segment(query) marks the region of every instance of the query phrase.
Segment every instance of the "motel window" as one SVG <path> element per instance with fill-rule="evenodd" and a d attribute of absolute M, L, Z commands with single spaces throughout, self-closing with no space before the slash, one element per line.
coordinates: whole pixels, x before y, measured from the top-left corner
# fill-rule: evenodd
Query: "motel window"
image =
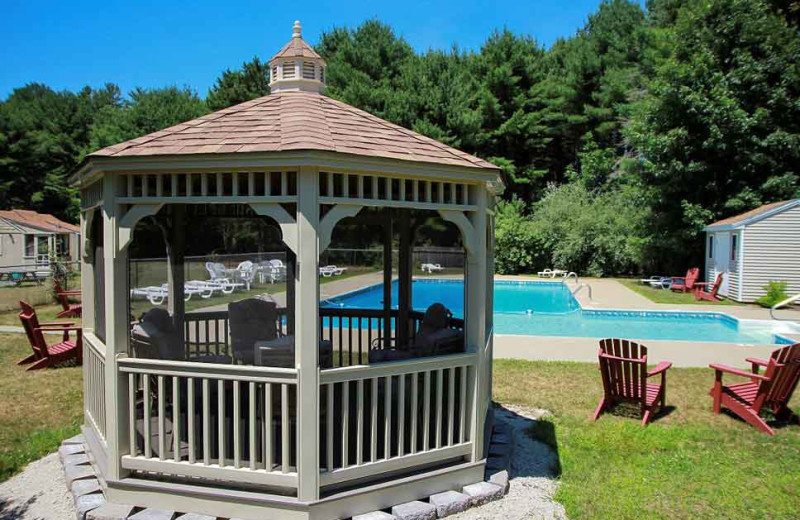
<path fill-rule="evenodd" d="M 69 235 L 61 234 L 56 236 L 56 248 L 58 256 L 63 257 L 69 255 Z"/>
<path fill-rule="evenodd" d="M 25 257 L 34 257 L 36 251 L 35 246 L 35 242 L 36 238 L 35 235 L 26 234 L 24 237 L 25 241 Z"/>
<path fill-rule="evenodd" d="M 708 240 L 708 258 L 713 259 L 714 241 L 714 237 L 713 235 L 709 235 Z"/>
<path fill-rule="evenodd" d="M 49 236 L 37 236 L 37 254 L 40 259 L 46 259 L 49 255 Z"/>
<path fill-rule="evenodd" d="M 738 250 L 738 235 L 732 233 L 731 238 L 731 245 L 730 258 L 733 262 L 737 260 L 738 253 L 737 248 Z"/>

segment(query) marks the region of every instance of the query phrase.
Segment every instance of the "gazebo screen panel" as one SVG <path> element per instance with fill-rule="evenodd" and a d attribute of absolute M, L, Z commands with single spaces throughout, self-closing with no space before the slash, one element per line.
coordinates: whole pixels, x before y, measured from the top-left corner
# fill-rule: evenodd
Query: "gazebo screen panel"
<path fill-rule="evenodd" d="M 346 202 L 357 202 L 369 205 L 428 208 L 445 208 L 472 211 L 476 209 L 474 192 L 478 186 L 466 182 L 442 181 L 367 174 L 358 174 L 343 172 L 324 172 L 319 173 L 320 203 L 331 204 Z"/>
<path fill-rule="evenodd" d="M 210 199 L 223 202 L 227 199 L 234 203 L 238 199 L 258 199 L 266 202 L 272 201 L 287 202 L 296 200 L 296 170 L 252 170 L 248 171 L 206 172 L 146 173 L 122 173 L 121 192 L 117 202 L 126 203 L 143 203 L 168 200 L 172 202 L 200 202 Z"/>

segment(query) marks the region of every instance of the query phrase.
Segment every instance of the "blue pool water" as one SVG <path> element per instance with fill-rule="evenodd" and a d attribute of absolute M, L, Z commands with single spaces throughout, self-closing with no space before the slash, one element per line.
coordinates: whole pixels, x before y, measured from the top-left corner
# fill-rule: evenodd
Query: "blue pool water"
<path fill-rule="evenodd" d="M 582 309 L 567 286 L 561 283 L 526 281 L 495 281 L 494 326 L 497 334 L 601 338 L 606 337 L 621 337 L 644 340 L 669 340 L 752 344 L 791 343 L 786 339 L 776 335 L 770 323 L 739 320 L 725 314 L 709 312 L 700 313 L 648 311 L 626 311 Z M 440 302 L 449 308 L 456 317 L 464 317 L 464 283 L 459 280 L 430 280 L 414 280 L 412 292 L 412 307 L 423 312 L 431 303 Z M 383 289 L 379 284 L 324 301 L 320 305 L 324 307 L 382 309 Z M 397 281 L 392 286 L 392 301 L 397 302 Z"/>

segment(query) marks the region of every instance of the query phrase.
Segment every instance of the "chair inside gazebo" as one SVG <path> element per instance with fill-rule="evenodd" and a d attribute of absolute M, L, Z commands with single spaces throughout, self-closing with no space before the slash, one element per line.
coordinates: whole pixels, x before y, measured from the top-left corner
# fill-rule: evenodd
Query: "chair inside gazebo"
<path fill-rule="evenodd" d="M 298 259 L 281 240 L 280 226 L 272 218 L 256 215 L 247 205 L 170 205 L 138 223 L 131 243 L 128 275 L 131 299 L 130 359 L 120 363 L 128 378 L 131 452 L 128 467 L 133 470 L 159 468 L 137 464 L 137 460 L 156 460 L 236 469 L 247 468 L 287 476 L 296 474 L 298 444 L 295 357 L 295 287 Z M 464 316 L 453 315 L 441 301 L 413 298 L 413 248 L 422 236 L 438 245 L 462 247 L 459 231 L 433 211 L 384 208 L 367 210 L 339 222 L 332 233 L 332 242 L 339 247 L 357 248 L 381 244 L 380 265 L 343 281 L 344 277 L 332 281 L 359 291 L 365 286 L 379 287 L 383 298 L 364 308 L 329 301 L 332 293 L 320 284 L 319 321 L 319 458 L 328 478 L 321 478 L 324 493 L 355 485 L 370 472 L 338 475 L 336 471 L 452 447 L 453 459 L 467 454 L 470 404 L 467 388 L 475 357 L 465 353 Z M 292 495 L 297 491 L 279 479 L 269 481 L 272 492 Z M 234 478 L 234 486 L 246 488 L 264 482 Z M 434 457 L 431 467 L 447 460 Z M 167 255 L 167 261 L 144 260 Z M 393 471 L 402 472 L 404 465 L 399 463 Z"/>

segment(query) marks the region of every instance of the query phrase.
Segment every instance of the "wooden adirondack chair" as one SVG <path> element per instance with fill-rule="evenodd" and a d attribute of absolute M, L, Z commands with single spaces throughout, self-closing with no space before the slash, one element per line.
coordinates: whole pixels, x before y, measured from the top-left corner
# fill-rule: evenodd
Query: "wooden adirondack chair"
<path fill-rule="evenodd" d="M 30 364 L 29 371 L 43 368 L 75 359 L 80 366 L 82 362 L 82 329 L 72 322 L 52 323 L 39 323 L 34 308 L 24 302 L 20 301 L 21 312 L 19 316 L 31 346 L 33 353 L 18 362 L 19 365 Z M 43 331 L 56 331 L 63 332 L 62 340 L 52 345 L 47 345 Z M 70 340 L 69 335 L 70 330 L 76 333 L 76 340 Z"/>
<path fill-rule="evenodd" d="M 672 282 L 670 287 L 672 291 L 681 292 L 688 292 L 692 291 L 699 276 L 699 268 L 695 267 L 688 269 L 685 277 L 673 277 Z"/>
<path fill-rule="evenodd" d="M 64 291 L 60 283 L 56 277 L 53 277 L 53 286 L 57 299 L 61 305 L 63 310 L 57 314 L 57 318 L 81 317 L 82 313 L 82 303 L 71 303 L 69 300 L 70 297 L 81 297 L 81 291 Z"/>
<path fill-rule="evenodd" d="M 655 411 L 665 406 L 666 384 L 666 372 L 671 366 L 672 362 L 661 362 L 653 370 L 647 371 L 647 347 L 624 339 L 604 339 L 600 341 L 599 361 L 603 384 L 604 394 L 593 416 L 593 420 L 597 420 L 604 410 L 608 410 L 619 402 L 631 402 L 641 405 L 642 426 L 646 426 Z M 661 383 L 648 383 L 648 379 L 661 374 Z"/>
<path fill-rule="evenodd" d="M 711 291 L 703 290 L 708 288 L 709 283 L 695 283 L 695 287 L 694 294 L 697 300 L 715 301 L 719 301 L 717 294 L 722 283 L 724 273 L 719 273 L 716 280 L 713 285 Z"/>
<path fill-rule="evenodd" d="M 767 361 L 754 358 L 745 359 L 752 364 L 752 372 L 745 371 L 719 364 L 708 365 L 715 370 L 715 383 L 709 394 L 713 397 L 713 411 L 719 414 L 723 405 L 757 429 L 770 435 L 775 435 L 774 431 L 759 414 L 765 408 L 771 410 L 778 420 L 790 420 L 797 416 L 787 407 L 800 378 L 800 342 L 775 350 Z M 749 382 L 738 383 L 725 386 L 722 383 L 723 372 L 750 378 Z M 765 374 L 759 374 L 760 367 L 766 367 Z"/>

